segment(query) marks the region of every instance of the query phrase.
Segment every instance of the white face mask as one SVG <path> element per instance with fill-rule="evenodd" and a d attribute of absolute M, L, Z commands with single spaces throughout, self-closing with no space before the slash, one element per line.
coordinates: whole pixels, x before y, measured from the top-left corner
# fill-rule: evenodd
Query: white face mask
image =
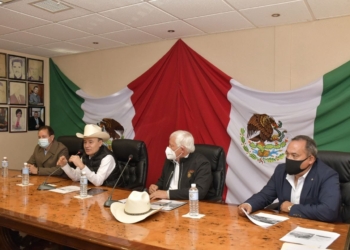
<path fill-rule="evenodd" d="M 180 147 L 174 151 L 169 147 L 167 147 L 165 151 L 166 156 L 168 160 L 176 160 L 176 152 Z"/>
<path fill-rule="evenodd" d="M 49 144 L 48 138 L 41 138 L 43 139 L 38 139 L 38 143 L 40 147 L 44 148 L 44 149 L 48 147 L 50 143 Z"/>

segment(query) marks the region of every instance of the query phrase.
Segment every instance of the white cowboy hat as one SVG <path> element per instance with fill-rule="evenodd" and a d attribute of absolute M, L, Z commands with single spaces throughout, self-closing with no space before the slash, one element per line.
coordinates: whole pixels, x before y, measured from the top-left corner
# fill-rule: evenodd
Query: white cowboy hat
<path fill-rule="evenodd" d="M 101 126 L 100 128 L 99 126 L 92 124 L 87 124 L 84 129 L 84 134 L 78 133 L 76 133 L 76 136 L 79 138 L 89 138 L 91 137 L 100 138 L 104 141 L 107 141 L 110 137 L 108 133 L 106 132 L 102 132 Z"/>
<path fill-rule="evenodd" d="M 138 222 L 159 211 L 162 208 L 156 209 L 151 209 L 149 196 L 147 192 L 132 191 L 127 200 L 125 204 L 118 202 L 114 202 L 110 207 L 111 212 L 117 220 L 123 223 L 134 223 Z"/>

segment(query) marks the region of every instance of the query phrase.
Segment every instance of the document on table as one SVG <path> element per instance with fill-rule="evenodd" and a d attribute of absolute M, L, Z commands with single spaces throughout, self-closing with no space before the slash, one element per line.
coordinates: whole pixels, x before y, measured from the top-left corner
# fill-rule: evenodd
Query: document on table
<path fill-rule="evenodd" d="M 325 249 L 326 248 L 335 240 L 340 236 L 338 233 L 330 232 L 321 230 L 302 228 L 303 227 L 298 227 L 293 230 L 279 240 L 283 241 L 305 245 L 312 247 Z"/>
<path fill-rule="evenodd" d="M 290 243 L 283 243 L 281 250 L 316 250 L 314 249 L 323 250 L 328 250 L 324 248 L 318 248 L 310 246 L 303 245 Z"/>
<path fill-rule="evenodd" d="M 78 186 L 64 186 L 66 187 L 62 187 L 54 189 L 49 190 L 49 191 L 59 193 L 64 194 L 76 191 L 79 191 L 80 189 L 80 187 Z"/>
<path fill-rule="evenodd" d="M 266 228 L 273 225 L 286 220 L 290 218 L 286 217 L 274 215 L 273 215 L 265 213 L 251 214 L 252 215 L 248 214 L 247 213 L 244 209 L 242 209 L 243 211 L 249 219 L 250 220 L 255 224 L 264 228 Z"/>
<path fill-rule="evenodd" d="M 186 204 L 186 202 L 171 200 L 167 200 L 164 199 L 151 203 L 151 208 L 153 209 L 157 209 L 161 208 L 161 210 L 165 211 L 169 211 L 177 208 Z"/>

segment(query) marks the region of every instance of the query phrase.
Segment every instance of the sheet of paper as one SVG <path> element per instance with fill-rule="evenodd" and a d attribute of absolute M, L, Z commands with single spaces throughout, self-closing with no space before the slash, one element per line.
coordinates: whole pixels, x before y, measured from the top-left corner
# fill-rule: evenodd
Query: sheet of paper
<path fill-rule="evenodd" d="M 266 228 L 273 225 L 286 220 L 289 219 L 288 217 L 273 215 L 265 213 L 251 214 L 249 215 L 243 208 L 242 210 L 251 221 L 255 224 L 264 228 Z"/>
<path fill-rule="evenodd" d="M 320 250 L 321 249 L 314 247 L 310 246 L 303 245 L 290 243 L 283 243 L 281 250 L 313 250 L 317 249 Z M 321 250 L 327 250 L 327 249 L 322 248 L 324 249 L 322 249 Z"/>
<path fill-rule="evenodd" d="M 54 189 L 49 190 L 49 191 L 59 193 L 64 194 L 76 191 L 79 191 L 80 189 L 80 187 L 78 186 L 64 186 L 66 187 L 62 187 Z"/>
<path fill-rule="evenodd" d="M 301 244 L 318 248 L 322 248 L 324 249 L 328 247 L 335 240 L 339 237 L 339 234 L 337 233 L 320 230 L 303 228 L 302 227 L 298 227 L 293 230 L 280 239 L 282 241 Z"/>
<path fill-rule="evenodd" d="M 178 201 L 172 200 L 168 200 L 162 199 L 151 203 L 151 208 L 153 209 L 157 209 L 161 208 L 161 210 L 165 211 L 169 211 L 177 208 L 187 203 L 185 202 Z"/>

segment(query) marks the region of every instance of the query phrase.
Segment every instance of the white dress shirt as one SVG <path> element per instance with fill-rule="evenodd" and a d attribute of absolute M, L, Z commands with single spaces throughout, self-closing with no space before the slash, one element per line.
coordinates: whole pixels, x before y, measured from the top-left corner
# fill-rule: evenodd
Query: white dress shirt
<path fill-rule="evenodd" d="M 290 184 L 292 188 L 291 191 L 291 198 L 290 202 L 294 204 L 300 204 L 300 198 L 304 183 L 304 182 L 311 168 L 310 169 L 307 173 L 306 173 L 302 176 L 298 178 L 297 184 L 295 187 L 295 175 L 291 175 L 287 174 L 286 178 L 287 180 Z"/>
<path fill-rule="evenodd" d="M 74 169 L 69 166 L 68 163 L 63 167 L 62 168 L 67 175 L 74 181 L 80 181 L 81 173 L 83 171 L 87 172 L 86 173 L 87 178 L 90 182 L 96 186 L 101 186 L 103 183 L 108 177 L 112 172 L 115 167 L 115 161 L 112 155 L 106 155 L 102 160 L 99 168 L 98 169 L 97 173 L 96 173 L 92 171 L 86 166 L 82 169 L 78 168 L 78 167 Z"/>
<path fill-rule="evenodd" d="M 176 161 L 174 161 L 175 163 L 174 173 L 170 183 L 169 190 L 176 190 L 178 189 L 179 173 L 179 167 L 180 167 L 178 162 Z"/>

